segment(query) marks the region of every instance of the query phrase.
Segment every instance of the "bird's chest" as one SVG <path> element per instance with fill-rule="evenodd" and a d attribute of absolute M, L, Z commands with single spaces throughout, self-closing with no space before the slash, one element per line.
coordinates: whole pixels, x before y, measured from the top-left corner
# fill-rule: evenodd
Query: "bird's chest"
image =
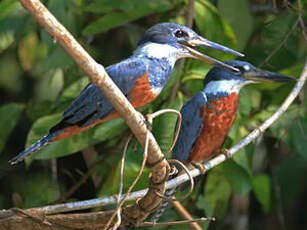
<path fill-rule="evenodd" d="M 135 83 L 134 87 L 132 89 L 129 94 L 129 98 L 133 106 L 137 108 L 141 107 L 149 103 L 155 99 L 160 93 L 167 82 L 171 73 L 171 68 L 167 63 L 163 65 L 160 63 L 158 64 L 150 64 L 147 72 L 141 77 L 136 80 Z"/>
<path fill-rule="evenodd" d="M 216 151 L 220 149 L 223 144 L 228 133 L 235 119 L 237 113 L 238 103 L 238 98 L 239 98 L 237 93 L 233 93 L 225 97 L 222 97 L 210 99 L 207 105 L 202 107 L 200 116 L 203 118 L 203 126 L 199 136 L 192 149 L 188 162 L 194 161 L 198 162 L 210 158 L 215 155 Z"/>

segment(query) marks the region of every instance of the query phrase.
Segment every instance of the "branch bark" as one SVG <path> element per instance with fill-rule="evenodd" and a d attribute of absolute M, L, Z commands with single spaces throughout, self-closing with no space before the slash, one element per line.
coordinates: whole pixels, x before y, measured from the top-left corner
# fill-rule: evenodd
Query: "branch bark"
<path fill-rule="evenodd" d="M 77 202 L 47 206 L 39 208 L 30 209 L 23 211 L 6 210 L 0 211 L 0 230 L 15 229 L 42 229 L 40 230 L 49 229 L 75 229 L 87 227 L 89 222 L 90 222 L 92 228 L 104 226 L 104 225 L 113 213 L 113 211 L 101 212 L 95 212 L 83 214 L 67 214 L 51 215 L 55 213 L 85 209 L 97 207 L 109 204 L 115 204 L 117 201 L 115 194 L 114 196 Z M 287 98 L 278 110 L 260 126 L 250 133 L 250 134 L 229 150 L 230 155 L 232 155 L 255 139 L 271 125 L 275 121 L 282 115 L 297 96 L 301 90 L 307 78 L 307 61 L 297 83 Z M 188 180 L 188 175 L 182 175 L 168 182 L 166 188 L 171 188 L 176 187 Z M 223 155 L 219 155 L 205 164 L 205 166 L 208 170 L 228 159 Z M 135 200 L 144 197 L 148 189 L 139 191 L 130 194 L 127 200 Z M 193 177 L 199 176 L 201 172 L 197 169 L 190 170 L 190 172 Z M 129 224 L 129 222 L 124 217 L 122 220 L 122 225 Z M 77 223 L 77 227 L 73 224 Z"/>
<path fill-rule="evenodd" d="M 139 141 L 144 147 L 146 135 L 148 131 L 147 127 L 144 123 L 144 117 L 137 112 L 135 110 L 108 76 L 103 67 L 95 62 L 86 52 L 74 39 L 71 35 L 50 13 L 38 0 L 19 0 L 22 4 L 49 34 L 54 37 L 77 64 L 89 77 L 92 82 L 98 85 L 107 98 L 110 100 L 118 112 L 125 120 Z M 66 214 L 50 215 L 60 212 L 78 210 L 96 207 L 117 202 L 116 196 L 110 196 L 105 198 L 76 202 L 23 210 L 16 209 L 0 211 L 0 230 L 17 229 L 74 229 L 95 228 L 104 226 L 114 211 L 84 213 L 80 214 Z M 141 198 L 135 205 L 129 205 L 123 209 L 122 225 L 137 224 L 144 220 L 152 210 L 159 205 L 161 199 L 156 193 L 163 193 L 165 189 L 163 181 L 167 178 L 168 170 L 168 163 L 164 160 L 160 161 L 164 157 L 152 134 L 150 132 L 149 137 L 148 161 L 152 166 L 153 164 L 151 182 L 149 189 L 140 191 L 130 194 L 127 200 L 131 200 Z M 231 156 L 240 149 L 244 147 L 256 138 L 281 116 L 293 101 L 302 88 L 307 77 L 307 61 L 300 78 L 292 91 L 280 108 L 267 120 L 245 138 L 229 150 L 229 155 Z M 223 155 L 219 155 L 205 164 L 206 169 L 208 170 L 225 161 L 227 157 Z M 183 175 L 172 180 L 167 183 L 167 188 L 171 188 L 176 187 L 189 179 L 188 175 Z M 197 168 L 189 172 L 193 177 L 197 176 L 201 173 Z"/>
<path fill-rule="evenodd" d="M 150 178 L 151 182 L 146 196 L 141 199 L 136 205 L 129 205 L 123 209 L 124 217 L 122 218 L 130 219 L 131 222 L 139 222 L 143 220 L 159 205 L 162 200 L 156 193 L 164 193 L 165 189 L 165 181 L 168 176 L 169 166 L 154 137 L 147 127 L 144 121 L 144 117 L 134 109 L 134 108 L 107 74 L 103 66 L 97 63 L 83 48 L 73 37 L 69 32 L 48 10 L 39 0 L 19 0 L 22 5 L 39 24 L 53 37 L 56 42 L 60 44 L 67 53 L 83 72 L 87 75 L 91 82 L 98 86 L 99 88 L 111 103 L 130 128 L 139 142 L 144 147 L 147 133 L 149 134 L 148 153 L 147 163 L 151 166 L 152 173 Z M 14 229 L 21 229 L 20 228 L 12 228 Z"/>
<path fill-rule="evenodd" d="M 276 121 L 286 110 L 298 95 L 300 92 L 307 78 L 307 62 L 306 62 L 299 79 L 289 95 L 277 111 L 261 125 L 253 131 L 246 137 L 239 142 L 231 148 L 229 150 L 230 155 L 232 156 L 238 151 L 256 139 L 262 133 Z M 61 204 L 54 205 L 48 206 L 43 207 L 46 214 L 52 214 L 62 212 L 73 211 L 92 208 L 113 204 L 116 204 L 116 195 L 107 197 L 94 199 L 83 201 Z M 169 189 L 176 187 L 190 179 L 187 175 L 182 175 L 167 182 L 166 188 Z M 227 159 L 225 155 L 218 155 L 218 156 L 209 161 L 204 165 L 207 170 L 211 169 L 225 161 Z M 144 189 L 130 194 L 127 199 L 127 201 L 135 200 L 143 197 L 146 193 L 148 189 Z M 201 172 L 197 169 L 190 170 L 190 172 L 193 177 L 199 176 Z"/>

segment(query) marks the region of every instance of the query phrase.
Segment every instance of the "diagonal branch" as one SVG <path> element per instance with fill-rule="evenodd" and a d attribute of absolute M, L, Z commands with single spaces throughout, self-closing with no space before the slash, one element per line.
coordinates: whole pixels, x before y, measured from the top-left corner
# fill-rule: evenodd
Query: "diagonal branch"
<path fill-rule="evenodd" d="M 96 228 L 105 226 L 114 211 L 96 212 L 77 214 L 64 214 L 50 215 L 61 212 L 78 210 L 97 207 L 104 205 L 117 203 L 117 195 L 113 196 L 77 202 L 54 205 L 18 211 L 16 209 L 0 211 L 0 230 L 15 229 L 25 229 L 42 230 L 46 229 L 50 230 L 61 229 L 73 229 Z M 278 110 L 260 126 L 253 131 L 245 138 L 229 150 L 229 155 L 232 156 L 239 150 L 247 145 L 254 140 L 282 115 L 297 96 L 301 90 L 307 78 L 307 61 L 297 83 L 287 98 Z M 166 183 L 168 188 L 172 188 L 177 187 L 181 184 L 189 180 L 188 175 L 182 175 Z M 219 155 L 205 164 L 207 170 L 211 169 L 227 159 L 226 155 Z M 135 200 L 144 197 L 148 189 L 139 191 L 130 194 L 126 200 Z M 200 175 L 201 172 L 197 169 L 194 169 L 189 172 L 194 177 Z M 122 226 L 131 223 L 124 218 L 122 220 Z"/>
<path fill-rule="evenodd" d="M 163 182 L 168 175 L 168 165 L 162 153 L 153 136 L 148 130 L 144 122 L 144 118 L 138 113 L 134 109 L 108 76 L 103 67 L 94 61 L 76 41 L 66 29 L 62 26 L 38 0 L 19 0 L 22 4 L 30 13 L 65 50 L 77 64 L 89 77 L 92 82 L 98 85 L 107 98 L 110 100 L 118 112 L 124 119 L 144 148 L 146 134 L 149 132 L 148 164 L 152 166 L 152 172 L 151 181 L 149 189 L 140 191 L 130 194 L 127 200 L 133 200 L 141 198 L 136 204 L 125 207 L 123 211 L 122 225 L 136 224 L 144 220 L 150 212 L 158 206 L 162 199 L 155 194 L 164 192 L 165 187 Z M 73 229 L 96 228 L 104 226 L 114 211 L 84 213 L 49 215 L 61 212 L 77 210 L 96 207 L 107 204 L 117 203 L 117 195 L 109 197 L 78 202 L 62 204 L 24 210 L 13 209 L 0 211 L 0 230 L 5 229 Z M 307 63 L 306 63 L 299 80 L 294 88 L 281 107 L 272 116 L 240 142 L 229 150 L 229 155 L 231 156 L 255 139 L 283 114 L 301 90 L 307 77 Z M 208 170 L 228 159 L 225 155 L 219 155 L 205 164 L 205 168 Z M 189 180 L 188 175 L 182 175 L 172 180 L 167 183 L 167 188 L 173 188 Z M 189 172 L 194 177 L 200 175 L 199 169 L 194 169 Z"/>
<path fill-rule="evenodd" d="M 246 137 L 239 142 L 231 148 L 229 150 L 230 155 L 232 156 L 238 151 L 256 139 L 262 133 L 276 121 L 286 110 L 294 100 L 297 96 L 301 90 L 307 78 L 307 61 L 303 69 L 300 77 L 297 82 L 297 83 L 289 95 L 277 111 L 261 125 L 253 131 Z M 92 208 L 102 206 L 108 205 L 116 203 L 116 195 L 107 197 L 94 199 L 83 201 L 69 203 L 46 206 L 44 208 L 46 214 L 52 214 L 62 212 L 72 211 Z M 169 189 L 176 187 L 185 182 L 189 180 L 188 175 L 182 175 L 169 181 L 168 182 L 166 188 Z M 207 170 L 211 169 L 224 161 L 228 158 L 224 155 L 219 155 L 206 163 L 205 166 Z M 135 200 L 143 197 L 146 193 L 148 189 L 144 189 L 130 194 L 127 199 L 127 201 Z M 197 169 L 190 170 L 190 172 L 193 177 L 199 176 L 201 172 Z"/>
<path fill-rule="evenodd" d="M 103 66 L 97 63 L 83 48 L 73 37 L 69 32 L 48 10 L 39 0 L 19 0 L 22 5 L 30 14 L 62 47 L 83 72 L 87 75 L 91 82 L 98 86 L 105 96 L 112 104 L 117 111 L 123 118 L 134 134 L 142 146 L 145 147 L 146 134 L 148 133 L 148 157 L 147 162 L 151 167 L 152 172 L 150 180 L 152 185 L 149 189 L 147 195 L 138 202 L 138 204 L 127 206 L 123 211 L 128 218 L 133 219 L 133 221 L 140 221 L 146 218 L 154 208 L 155 209 L 160 203 L 162 199 L 156 195 L 156 192 L 164 193 L 165 189 L 165 180 L 168 176 L 168 163 L 164 160 L 164 156 L 159 147 L 154 137 L 144 122 L 144 117 L 139 113 L 133 107 L 107 74 Z"/>

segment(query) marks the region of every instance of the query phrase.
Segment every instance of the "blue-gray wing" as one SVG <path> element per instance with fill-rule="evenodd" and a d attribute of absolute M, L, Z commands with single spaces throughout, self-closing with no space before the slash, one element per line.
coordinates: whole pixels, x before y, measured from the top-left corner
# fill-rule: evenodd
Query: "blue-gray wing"
<path fill-rule="evenodd" d="M 112 105 L 106 98 L 96 85 L 90 83 L 71 104 L 68 108 L 64 113 L 61 123 L 65 123 L 65 126 L 73 125 L 77 125 L 81 127 L 87 126 L 93 123 L 98 119 L 103 119 L 107 117 L 114 109 Z M 135 81 L 146 73 L 147 69 L 147 65 L 141 60 L 136 58 L 132 58 L 123 61 L 117 64 L 109 66 L 105 70 L 119 88 L 120 88 L 124 95 L 128 95 L 130 91 L 133 87 L 135 85 Z"/>
<path fill-rule="evenodd" d="M 200 134 L 201 130 L 203 126 L 203 120 L 201 116 L 201 108 L 207 104 L 207 99 L 206 95 L 202 92 L 198 92 L 192 99 L 185 103 L 181 110 L 182 118 L 182 123 L 178 139 L 175 146 L 173 150 L 172 158 L 180 161 L 185 164 L 189 157 L 189 155 L 196 140 Z"/>

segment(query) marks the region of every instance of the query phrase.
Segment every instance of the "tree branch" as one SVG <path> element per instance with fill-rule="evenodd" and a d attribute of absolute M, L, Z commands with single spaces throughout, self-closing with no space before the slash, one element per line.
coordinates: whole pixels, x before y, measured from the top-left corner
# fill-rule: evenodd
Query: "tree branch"
<path fill-rule="evenodd" d="M 109 204 L 113 204 L 117 203 L 117 195 L 113 195 L 113 196 L 102 198 L 70 203 L 47 206 L 39 208 L 28 209 L 19 213 L 12 210 L 8 210 L 0 211 L 0 230 L 15 229 L 30 229 L 26 227 L 31 225 L 31 229 L 57 229 L 66 229 L 62 226 L 78 229 L 79 228 L 85 228 L 89 225 L 87 221 L 91 221 L 91 228 L 100 226 L 104 226 L 114 211 L 100 212 L 95 212 L 83 214 L 69 214 L 49 215 L 51 214 L 68 211 L 72 211 L 97 207 Z M 232 156 L 239 150 L 254 140 L 282 115 L 297 96 L 302 88 L 307 78 L 307 61 L 298 81 L 292 91 L 278 110 L 260 126 L 250 133 L 250 134 L 229 150 L 229 154 Z M 168 182 L 166 188 L 174 188 L 189 180 L 188 175 L 182 175 L 169 181 Z M 206 169 L 208 170 L 218 165 L 228 158 L 224 155 L 219 155 L 205 164 Z M 130 194 L 126 200 L 135 200 L 143 197 L 149 189 L 145 189 Z M 193 177 L 200 175 L 201 172 L 197 169 L 190 170 L 190 172 Z M 122 221 L 122 225 L 128 224 L 127 219 L 123 218 Z M 25 211 L 28 215 L 24 215 Z M 63 228 L 58 228 L 59 225 Z M 50 224 L 54 226 L 51 228 Z"/>
<path fill-rule="evenodd" d="M 253 141 L 279 118 L 286 110 L 294 100 L 297 96 L 301 90 L 307 78 L 307 61 L 303 69 L 300 77 L 297 81 L 296 85 L 283 103 L 277 111 L 261 125 L 258 127 L 247 136 L 238 143 L 228 150 L 231 156 L 232 156 L 238 151 Z M 73 211 L 92 208 L 113 204 L 116 204 L 116 195 L 107 197 L 94 199 L 83 201 L 60 204 L 48 206 L 43 207 L 45 214 L 52 214 L 62 212 Z M 182 175 L 167 182 L 166 189 L 177 187 L 181 184 L 189 180 L 188 175 Z M 218 155 L 218 156 L 209 161 L 204 165 L 207 170 L 211 169 L 216 166 L 225 161 L 228 158 L 224 155 Z M 144 189 L 130 194 L 127 199 L 127 201 L 135 200 L 143 197 L 146 193 L 148 189 Z M 201 172 L 197 169 L 190 170 L 190 172 L 193 177 L 199 176 Z"/>
<path fill-rule="evenodd" d="M 144 220 L 150 212 L 158 206 L 162 200 L 156 193 L 164 193 L 165 189 L 165 181 L 168 176 L 169 166 L 154 137 L 147 127 L 144 121 L 144 117 L 139 113 L 133 107 L 107 74 L 103 66 L 97 63 L 91 57 L 66 29 L 48 10 L 39 0 L 19 0 L 22 5 L 30 14 L 62 47 L 83 72 L 87 75 L 91 82 L 98 86 L 105 96 L 112 104 L 117 111 L 123 118 L 134 134 L 139 142 L 144 148 L 147 132 L 148 134 L 148 165 L 151 165 L 152 174 L 150 179 L 152 187 L 150 186 L 146 196 L 141 199 L 138 204 L 126 206 L 123 210 L 127 218 L 137 222 Z"/>
<path fill-rule="evenodd" d="M 30 13 L 61 45 L 82 70 L 88 75 L 91 81 L 98 85 L 107 98 L 110 100 L 118 112 L 125 120 L 144 148 L 147 128 L 143 121 L 144 118 L 138 113 L 134 109 L 107 75 L 103 67 L 95 62 L 75 40 L 70 34 L 50 13 L 38 0 L 19 0 Z M 5 229 L 74 229 L 95 228 L 104 226 L 114 211 L 96 212 L 77 214 L 67 214 L 49 215 L 55 213 L 77 210 L 101 206 L 106 204 L 117 203 L 117 195 L 109 197 L 84 201 L 42 207 L 24 210 L 15 209 L 0 211 L 0 230 Z M 140 191 L 130 194 L 127 200 L 131 200 L 143 197 L 137 204 L 128 206 L 123 209 L 122 225 L 136 224 L 144 220 L 150 212 L 158 206 L 161 200 L 155 193 L 163 193 L 165 189 L 163 181 L 168 176 L 168 165 L 166 161 L 162 160 L 164 156 L 151 133 L 149 133 L 149 138 L 148 161 L 152 168 L 152 172 L 151 183 L 149 189 Z M 300 78 L 292 91 L 280 108 L 267 120 L 236 145 L 229 149 L 229 155 L 232 156 L 240 149 L 244 147 L 255 139 L 283 114 L 301 90 L 307 77 L 307 61 Z M 205 164 L 206 171 L 213 168 L 227 159 L 226 155 L 219 155 Z M 182 175 L 172 180 L 167 183 L 167 188 L 173 188 L 189 180 L 188 175 Z M 200 175 L 201 172 L 197 169 L 189 171 L 193 177 Z"/>

